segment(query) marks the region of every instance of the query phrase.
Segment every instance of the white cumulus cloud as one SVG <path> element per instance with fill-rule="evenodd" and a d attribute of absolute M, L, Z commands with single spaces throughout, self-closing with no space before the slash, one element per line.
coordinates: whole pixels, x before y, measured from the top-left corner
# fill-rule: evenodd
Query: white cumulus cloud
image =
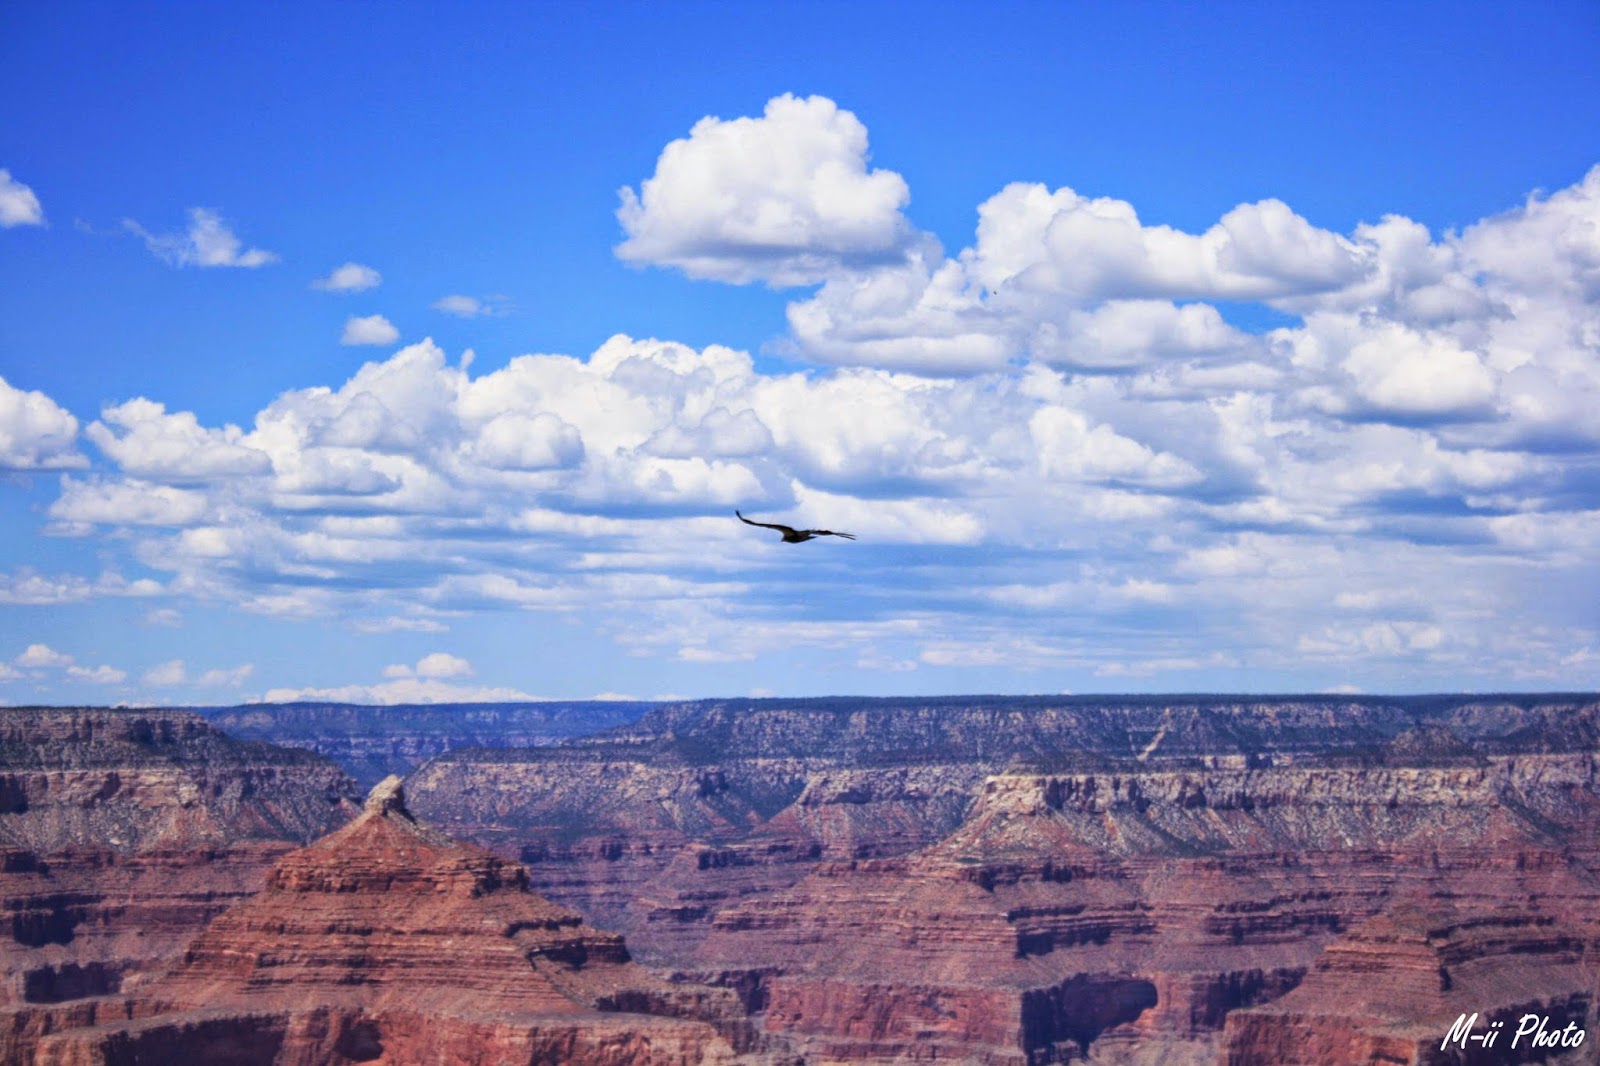
<path fill-rule="evenodd" d="M 1251 337 L 1226 324 L 1213 306 L 1196 303 L 1179 306 L 1167 300 L 1112 300 L 1088 310 L 1071 310 L 1060 317 L 1041 321 L 1028 339 L 1028 350 L 1036 357 L 1052 365 L 1089 370 L 1118 370 L 1134 368 L 1177 357 L 1214 355 L 1248 348 L 1252 343 Z"/>
<path fill-rule="evenodd" d="M 37 470 L 75 468 L 86 465 L 86 460 L 75 448 L 78 426 L 77 419 L 42 392 L 17 389 L 0 376 L 0 470 Z"/>
<path fill-rule="evenodd" d="M 74 658 L 70 655 L 59 652 L 42 643 L 30 644 L 14 661 L 17 665 L 30 668 L 65 668 L 74 664 Z"/>
<path fill-rule="evenodd" d="M 385 668 L 383 676 L 391 678 L 418 678 L 447 679 L 473 676 L 474 672 L 469 661 L 446 652 L 435 652 L 423 657 L 413 666 L 402 664 L 396 664 Z"/>
<path fill-rule="evenodd" d="M 372 289 L 381 284 L 382 278 L 380 273 L 372 267 L 353 262 L 347 262 L 332 270 L 326 277 L 317 279 L 312 282 L 312 287 L 326 291 L 337 292 L 357 292 Z"/>
<path fill-rule="evenodd" d="M 39 199 L 30 187 L 13 178 L 9 170 L 0 167 L 0 227 L 7 228 L 26 225 L 44 225 L 44 215 Z"/>
<path fill-rule="evenodd" d="M 398 329 L 380 313 L 368 316 L 351 316 L 345 323 L 341 337 L 340 344 L 348 346 L 375 345 L 387 345 L 397 342 L 400 336 Z"/>
<path fill-rule="evenodd" d="M 1373 273 L 1373 253 L 1360 242 L 1317 228 L 1277 200 L 1237 206 L 1201 235 L 1142 223 L 1131 203 L 1110 198 L 1087 199 L 1071 189 L 1019 183 L 1008 186 L 980 206 L 976 242 L 953 258 L 945 258 L 926 240 L 900 262 L 832 269 L 818 294 L 790 305 L 787 316 L 798 348 L 821 363 L 894 367 L 928 373 L 966 373 L 999 369 L 1025 354 L 1052 364 L 1090 370 L 1127 370 L 1189 356 L 1212 356 L 1249 349 L 1250 338 L 1225 324 L 1217 310 L 1194 299 L 1269 300 L 1343 291 Z"/>
<path fill-rule="evenodd" d="M 59 671 L 61 675 L 71 680 L 103 685 L 116 684 L 126 680 L 126 672 L 107 665 L 88 667 L 78 665 L 74 656 L 56 650 L 43 643 L 33 643 L 13 660 L 16 665 L 31 671 Z M 8 676 L 15 677 L 15 671 Z"/>
<path fill-rule="evenodd" d="M 218 429 L 204 428 L 192 412 L 168 413 L 163 404 L 140 398 L 103 409 L 101 419 L 91 423 L 85 432 L 93 443 L 129 475 L 156 480 L 198 480 L 266 472 L 271 466 L 267 455 L 244 443 L 244 432 L 231 424 Z"/>
<path fill-rule="evenodd" d="M 910 197 L 905 181 L 893 171 L 868 169 L 867 130 L 855 115 L 820 95 L 802 99 L 787 94 L 769 101 L 761 118 L 701 118 L 686 138 L 671 142 L 662 152 L 653 175 L 638 190 L 622 188 L 618 217 L 628 237 L 616 250 L 625 261 L 678 267 L 691 276 L 741 283 L 759 280 L 778 286 L 814 283 L 848 264 L 890 261 L 901 258 L 916 236 L 900 211 Z"/>
<path fill-rule="evenodd" d="M 1313 226 L 1278 200 L 1236 206 L 1202 234 L 1189 234 L 1164 225 L 1143 225 L 1131 203 L 1113 198 L 1087 198 L 1064 186 L 1051 192 L 1044 184 L 1011 184 L 979 207 L 978 241 L 965 260 L 972 276 L 991 292 L 1005 292 L 1008 299 L 1056 299 L 1082 304 L 1105 299 L 1193 297 L 1197 298 L 1259 299 L 1340 288 L 1362 277 L 1367 267 L 1359 249 L 1347 239 Z"/>
<path fill-rule="evenodd" d="M 200 492 L 130 479 L 119 481 L 97 479 L 82 481 L 69 477 L 63 477 L 61 496 L 49 508 L 49 517 L 70 524 L 139 525 L 185 526 L 196 522 L 205 514 L 208 504 L 207 497 Z"/>
<path fill-rule="evenodd" d="M 504 470 L 533 470 L 572 467 L 583 458 L 584 451 L 580 431 L 554 414 L 544 411 L 531 416 L 522 413 L 506 412 L 485 422 L 467 448 L 474 459 L 487 467 Z"/>
<path fill-rule="evenodd" d="M 1091 481 L 1128 482 L 1155 488 L 1182 486 L 1200 480 L 1200 472 L 1189 463 L 1173 455 L 1157 453 L 1145 445 L 1117 433 L 1107 425 L 1091 425 L 1083 413 L 1056 406 L 1046 406 L 1034 413 L 1028 426 L 1038 450 L 1040 468 L 1047 477 Z"/>

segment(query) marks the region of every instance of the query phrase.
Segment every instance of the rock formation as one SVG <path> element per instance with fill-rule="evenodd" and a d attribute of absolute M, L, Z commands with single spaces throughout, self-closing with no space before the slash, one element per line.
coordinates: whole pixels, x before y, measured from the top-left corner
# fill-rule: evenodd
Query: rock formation
<path fill-rule="evenodd" d="M 1308 1066 L 1331 1062 L 1421 1062 L 1512 1063 L 1550 1060 L 1596 1062 L 1594 1025 L 1600 982 L 1594 962 L 1593 898 L 1585 915 L 1564 914 L 1543 905 L 1527 910 L 1400 906 L 1365 923 L 1330 946 L 1294 991 L 1268 1005 L 1234 1012 L 1226 1022 L 1228 1062 L 1242 1066 L 1259 1063 Z M 1589 1027 L 1582 1044 L 1535 1043 L 1519 1023 L 1531 1014 L 1541 1020 L 1544 1033 Z M 1447 1040 L 1458 1018 L 1477 1016 L 1465 1039 Z M 1585 916 L 1590 924 L 1587 940 L 1582 934 Z"/>
<path fill-rule="evenodd" d="M 331 762 L 305 752 L 234 739 L 192 712 L 163 710 L 0 708 L 0 845 L 43 853 L 75 848 L 103 848 L 127 855 L 174 845 L 188 847 L 247 839 L 310 841 L 349 817 L 352 784 Z"/>
<path fill-rule="evenodd" d="M 210 918 L 260 887 L 267 869 L 285 853 L 343 823 L 357 810 L 352 782 L 332 764 L 310 753 L 236 741 L 188 712 L 6 708 L 0 716 L 0 1005 L 53 1003 L 134 988 L 144 973 L 165 964 Z"/>
<path fill-rule="evenodd" d="M 1571 960 L 1600 953 L 1600 701 L 1569 697 L 1427 699 L 770 701 L 669 706 L 613 733 L 532 752 L 457 752 L 429 763 L 409 783 L 425 816 L 530 864 L 534 888 L 625 934 L 639 958 L 662 972 L 735 989 L 766 1032 L 783 1034 L 813 1061 L 900 1061 L 923 1056 L 1023 1066 L 1086 1057 L 1101 1062 L 1271 1063 L 1288 994 L 1371 922 L 1401 910 L 1451 928 L 1517 916 L 1489 940 L 1461 938 L 1460 951 L 1512 954 L 1538 972 L 1539 999 L 1592 1026 L 1595 1010 Z M 1396 1019 L 1360 1009 L 1329 1026 L 1350 1032 Z M 1407 1021 L 1436 1026 L 1437 1003 Z"/>
<path fill-rule="evenodd" d="M 187 1063 L 561 1063 L 613 1066 L 774 1061 L 771 1055 L 751 1053 L 756 1041 L 730 992 L 669 985 L 632 963 L 620 937 L 584 926 L 578 916 L 528 892 L 523 868 L 480 849 L 462 845 L 418 823 L 407 809 L 398 777 L 378 784 L 356 821 L 277 863 L 259 894 L 221 914 L 195 939 L 169 974 L 133 998 L 78 1005 L 78 1017 L 54 1019 L 53 1032 L 14 1037 L 13 1054 L 31 1054 L 39 1064 L 180 1061 Z"/>

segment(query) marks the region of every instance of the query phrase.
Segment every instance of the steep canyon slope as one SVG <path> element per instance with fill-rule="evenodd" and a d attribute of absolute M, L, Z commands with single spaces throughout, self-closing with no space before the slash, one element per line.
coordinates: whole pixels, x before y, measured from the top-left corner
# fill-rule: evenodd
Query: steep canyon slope
<path fill-rule="evenodd" d="M 418 811 L 436 824 L 529 864 L 534 889 L 625 935 L 636 956 L 662 973 L 733 988 L 766 1032 L 783 1035 L 814 1062 L 946 1060 L 1031 1064 L 1087 1059 L 1105 1062 L 1281 1062 L 1290 1044 L 1348 1050 L 1303 1061 L 1411 1061 L 1462 1012 L 1538 1009 L 1594 1027 L 1600 953 L 1600 703 L 1593 697 L 1524 697 L 847 700 L 711 702 L 664 707 L 610 733 L 537 750 L 453 752 L 432 761 L 408 781 Z M 1383 996 L 1389 959 L 1405 959 L 1396 974 L 1431 973 L 1429 994 Z M 1393 923 L 1416 932 L 1397 955 Z"/>

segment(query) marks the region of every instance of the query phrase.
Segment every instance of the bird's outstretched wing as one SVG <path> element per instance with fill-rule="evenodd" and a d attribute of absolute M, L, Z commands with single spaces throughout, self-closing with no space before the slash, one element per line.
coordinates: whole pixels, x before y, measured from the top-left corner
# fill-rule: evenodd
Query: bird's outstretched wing
<path fill-rule="evenodd" d="M 816 530 L 806 530 L 805 532 L 813 536 L 818 536 L 827 535 L 840 537 L 845 539 L 856 540 L 856 535 L 849 533 L 818 529 Z"/>
<path fill-rule="evenodd" d="M 792 534 L 797 532 L 794 528 L 784 525 L 771 523 L 757 522 L 744 517 L 737 509 L 736 516 L 742 521 L 748 524 L 765 528 L 769 528 Z"/>

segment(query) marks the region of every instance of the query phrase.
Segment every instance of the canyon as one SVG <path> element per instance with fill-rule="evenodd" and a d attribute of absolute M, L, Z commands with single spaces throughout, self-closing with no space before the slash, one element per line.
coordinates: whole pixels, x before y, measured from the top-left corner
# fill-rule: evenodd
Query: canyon
<path fill-rule="evenodd" d="M 409 779 L 418 812 L 448 831 L 525 862 L 533 889 L 624 935 L 637 958 L 669 978 L 733 988 L 765 1032 L 782 1035 L 810 1062 L 958 1061 L 1025 1065 L 1072 1061 L 1260 1064 L 1293 1061 L 1284 1049 L 1303 1044 L 1311 1062 L 1374 1061 L 1425 1061 L 1458 1014 L 1540 1008 L 1593 1026 L 1600 944 L 1600 704 L 1592 698 L 1199 698 L 727 701 L 660 707 L 629 727 L 540 749 L 448 752 Z M 1385 998 L 1390 939 L 1379 931 L 1399 913 L 1427 929 L 1478 930 L 1471 935 L 1418 934 L 1436 954 L 1433 999 Z M 1373 1031 L 1370 1056 L 1349 1034 Z"/>
<path fill-rule="evenodd" d="M 1019 697 L 697 701 L 623 710 L 624 720 L 591 735 L 542 737 L 538 746 L 448 746 L 358 806 L 353 778 L 312 752 L 227 735 L 217 713 L 0 710 L 0 881 L 11 926 L 0 1031 L 21 1062 L 123 1062 L 138 1049 L 182 1048 L 186 1061 L 227 1061 L 245 1043 L 273 1049 L 263 1062 L 399 1062 L 440 1055 L 464 1062 L 1045 1063 L 1271 1063 L 1594 1062 L 1600 1027 L 1600 698 L 1562 695 L 1410 697 Z M 1589 1034 L 1577 1048 L 1440 1047 L 1458 1017 L 1476 1012 L 1480 1031 L 1533 1013 Z M 368 776 L 395 735 L 334 715 L 318 741 Z M 285 727 L 304 747 L 317 731 L 303 715 Z"/>

